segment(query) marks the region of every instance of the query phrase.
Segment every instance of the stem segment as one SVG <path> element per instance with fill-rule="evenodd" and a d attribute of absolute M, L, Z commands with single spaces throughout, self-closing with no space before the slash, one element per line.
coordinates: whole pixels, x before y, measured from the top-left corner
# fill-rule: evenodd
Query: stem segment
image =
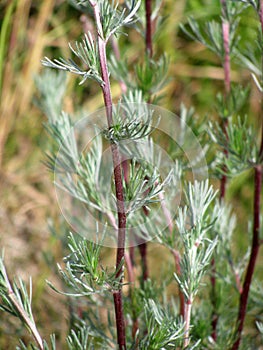
<path fill-rule="evenodd" d="M 153 55 L 152 36 L 152 31 L 151 12 L 152 12 L 151 5 L 151 0 L 145 0 L 146 21 L 146 49 L 149 54 L 150 57 L 154 56 Z"/>
<path fill-rule="evenodd" d="M 259 162 L 254 168 L 254 196 L 253 219 L 253 233 L 252 246 L 248 265 L 243 286 L 242 292 L 240 296 L 239 311 L 237 321 L 238 328 L 237 329 L 237 339 L 232 348 L 232 350 L 238 350 L 241 340 L 242 333 L 245 319 L 250 287 L 256 264 L 256 262 L 261 242 L 260 237 L 260 218 L 261 200 L 262 178 L 262 167 L 263 145 L 263 96 L 261 96 L 261 142 L 259 152 Z M 263 0 L 261 0 L 260 3 L 259 18 L 261 26 L 262 34 L 263 32 Z M 263 71 L 263 53 L 262 55 L 262 73 Z"/>
<path fill-rule="evenodd" d="M 232 350 L 237 350 L 239 347 L 244 324 L 249 293 L 251 283 L 256 263 L 257 256 L 259 251 L 260 243 L 259 235 L 260 229 L 260 198 L 262 182 L 262 165 L 256 165 L 254 171 L 254 179 L 255 183 L 254 198 L 254 215 L 253 232 L 253 236 L 252 247 L 249 261 L 243 286 L 243 290 L 240 296 L 239 310 L 237 322 L 238 324 L 237 335 L 237 339 L 232 348 Z"/>
<path fill-rule="evenodd" d="M 117 338 L 119 350 L 126 350 L 126 343 L 125 324 L 123 311 L 122 290 L 121 284 L 122 282 L 122 270 L 120 267 L 124 259 L 125 249 L 126 223 L 126 214 L 124 200 L 124 193 L 122 177 L 121 155 L 117 144 L 112 144 L 111 147 L 114 170 L 114 178 L 117 202 L 118 224 L 118 241 L 116 259 L 116 278 L 120 280 L 119 288 L 113 294 L 115 309 Z M 112 100 L 106 54 L 106 41 L 101 37 L 103 30 L 100 15 L 99 7 L 96 1 L 90 1 L 90 3 L 93 7 L 98 34 L 98 47 L 102 80 L 105 83 L 102 85 L 102 89 L 107 118 L 108 126 L 112 126 L 113 122 L 112 109 Z"/>
<path fill-rule="evenodd" d="M 1 271 L 4 277 L 5 282 L 7 287 L 7 296 L 13 306 L 16 310 L 21 320 L 25 323 L 32 334 L 35 340 L 37 345 L 39 346 L 40 350 L 44 350 L 44 346 L 43 341 L 34 323 L 30 318 L 24 309 L 21 305 L 14 292 L 11 284 L 8 278 L 8 276 L 5 268 L 3 264 L 2 267 Z"/>
<path fill-rule="evenodd" d="M 185 348 L 189 345 L 190 341 L 189 334 L 190 336 L 190 323 L 191 315 L 192 301 L 190 297 L 186 302 L 185 304 L 184 317 L 185 325 L 185 329 L 184 348 Z"/>

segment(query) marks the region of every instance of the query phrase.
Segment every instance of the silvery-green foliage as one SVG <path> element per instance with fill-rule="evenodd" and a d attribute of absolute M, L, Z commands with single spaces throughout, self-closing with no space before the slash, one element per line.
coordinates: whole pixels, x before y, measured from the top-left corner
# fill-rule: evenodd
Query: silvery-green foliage
<path fill-rule="evenodd" d="M 152 95 L 156 93 L 162 89 L 166 85 L 168 80 L 167 78 L 167 74 L 169 62 L 165 54 L 157 60 L 153 60 L 146 56 L 144 62 L 136 65 L 135 70 L 136 88 L 140 90 L 144 93 L 143 94 L 147 96 L 147 94 Z"/>
<path fill-rule="evenodd" d="M 43 344 L 43 350 L 56 350 L 56 342 L 55 335 L 51 335 L 50 338 L 50 346 L 44 339 Z M 16 350 L 40 350 L 40 348 L 34 344 L 30 343 L 28 346 L 24 344 L 22 340 L 20 340 L 20 346 L 16 346 Z M 76 350 L 78 350 L 77 348 Z"/>
<path fill-rule="evenodd" d="M 226 96 L 225 97 L 222 93 L 218 93 L 216 97 L 216 104 L 215 106 L 219 116 L 224 119 L 232 116 L 237 114 L 245 104 L 247 102 L 249 93 L 249 87 L 245 87 L 240 85 L 236 85 L 232 84 L 230 93 Z"/>
<path fill-rule="evenodd" d="M 76 140 L 74 134 L 73 123 L 69 114 L 63 112 L 57 116 L 55 120 L 50 120 L 44 125 L 51 138 L 55 147 L 47 155 L 46 164 L 50 170 L 64 173 L 65 171 L 72 172 L 76 165 L 78 161 L 79 157 Z"/>
<path fill-rule="evenodd" d="M 61 113 L 63 100 L 67 86 L 66 81 L 66 75 L 64 71 L 57 72 L 49 70 L 45 70 L 42 74 L 35 77 L 35 82 L 39 95 L 35 100 L 36 104 L 47 117 L 50 122 L 55 122 Z"/>
<path fill-rule="evenodd" d="M 141 5 L 141 0 L 133 0 L 128 2 L 126 6 L 121 6 L 118 1 L 98 0 L 71 0 L 71 2 L 76 7 L 81 10 L 86 10 L 90 14 L 92 13 L 91 8 L 97 3 L 99 6 L 102 28 L 98 28 L 100 37 L 107 42 L 112 35 L 117 35 L 122 33 L 121 27 L 131 25 L 137 20 L 136 15 Z"/>
<path fill-rule="evenodd" d="M 263 323 L 261 322 L 256 322 L 256 325 L 259 332 L 261 336 L 263 342 Z"/>
<path fill-rule="evenodd" d="M 145 100 L 144 100 L 142 91 L 138 89 L 128 89 L 126 93 L 122 96 L 122 102 L 126 104 L 127 104 L 128 107 L 132 106 L 132 103 L 135 103 L 139 105 L 144 104 L 145 104 Z"/>
<path fill-rule="evenodd" d="M 186 200 L 186 206 L 183 208 L 179 208 L 178 216 L 176 219 L 176 223 L 183 245 L 183 255 L 180 263 L 182 273 L 179 275 L 175 273 L 174 276 L 186 298 L 192 302 L 200 287 L 200 283 L 210 263 L 211 257 L 217 244 L 217 238 L 209 239 L 207 232 L 211 225 L 214 225 L 209 222 L 209 214 L 208 209 L 215 197 L 216 193 L 211 186 L 209 186 L 208 181 L 204 182 L 199 182 L 195 181 L 194 184 L 189 184 L 185 192 Z"/>
<path fill-rule="evenodd" d="M 87 241 L 87 240 L 81 237 L 76 238 L 74 234 L 70 234 L 69 239 L 69 244 L 70 254 L 64 258 L 65 262 L 65 267 L 64 269 L 58 264 L 59 273 L 69 290 L 68 292 L 63 292 L 59 290 L 49 282 L 50 287 L 59 293 L 74 297 L 87 296 L 98 293 L 112 292 L 114 290 L 119 288 L 120 279 L 122 278 L 122 274 L 116 279 L 116 272 L 113 268 L 111 272 L 103 268 L 100 263 L 100 257 L 103 239 L 96 243 Z M 122 270 L 124 261 L 117 269 Z"/>
<path fill-rule="evenodd" d="M 85 68 L 81 68 L 72 58 L 66 59 L 63 58 L 51 60 L 47 57 L 43 60 L 42 59 L 42 64 L 47 67 L 61 70 L 66 71 L 79 75 L 82 79 L 80 84 L 83 84 L 88 78 L 92 79 L 96 81 L 101 85 L 103 84 L 100 71 L 100 65 L 97 44 L 94 40 L 90 32 L 84 35 L 84 39 L 80 42 L 76 42 L 74 47 L 69 43 L 69 47 L 72 52 L 82 63 Z"/>
<path fill-rule="evenodd" d="M 231 0 L 234 2 L 238 3 L 238 2 L 248 5 L 250 5 L 258 12 L 260 8 L 260 0 Z"/>
<path fill-rule="evenodd" d="M 137 163 L 136 160 L 132 160 L 130 164 L 129 171 L 129 182 L 123 182 L 125 196 L 125 200 L 127 203 L 127 214 L 135 211 L 143 206 L 147 208 L 150 203 L 160 202 L 158 195 L 163 189 L 164 185 L 161 181 L 159 172 L 155 167 L 151 167 L 143 162 Z"/>
<path fill-rule="evenodd" d="M 97 340 L 93 333 L 89 326 L 88 326 L 84 324 L 80 326 L 75 330 L 71 330 L 69 334 L 66 339 L 67 343 L 68 350 L 93 350 L 98 347 L 102 350 L 106 350 L 110 348 L 111 348 L 110 343 L 110 342 L 103 341 L 103 337 L 99 337 L 101 338 Z"/>
<path fill-rule="evenodd" d="M 33 313 L 31 308 L 32 294 L 32 289 L 31 278 L 30 280 L 29 291 L 29 295 L 25 284 L 21 278 L 17 279 L 19 280 L 14 282 L 12 287 L 11 283 L 8 278 L 3 259 L 1 256 L 0 263 L 0 287 L 1 299 L 0 309 L 8 312 L 14 316 L 21 317 L 17 309 L 16 304 L 14 304 L 10 296 L 14 295 L 18 302 L 20 307 L 25 311 L 30 321 L 34 323 Z"/>
<path fill-rule="evenodd" d="M 165 309 L 162 305 L 150 298 L 145 301 L 145 305 L 144 309 L 145 315 L 145 320 L 147 329 L 147 333 L 143 339 L 139 340 L 138 348 L 142 350 L 147 349 L 164 349 L 174 349 L 175 346 L 180 346 L 182 342 L 182 339 L 184 331 L 184 325 L 181 319 L 178 319 L 174 313 L 169 308 Z"/>
<path fill-rule="evenodd" d="M 56 181 L 55 185 L 90 207 L 105 213 L 105 203 L 110 201 L 109 195 L 105 196 L 107 192 L 103 184 L 105 180 L 103 176 L 100 176 L 102 155 L 102 140 L 100 134 L 94 138 L 91 147 L 85 152 L 78 151 L 73 155 L 77 156 L 73 159 L 66 149 L 61 148 L 55 163 L 55 169 L 59 177 Z M 69 164 L 68 159 L 73 161 Z"/>
<path fill-rule="evenodd" d="M 258 27 L 257 37 L 255 39 L 255 43 L 256 44 L 252 45 L 248 43 L 246 49 L 241 52 L 238 52 L 237 56 L 238 58 L 241 62 L 251 73 L 253 79 L 258 89 L 261 93 L 263 92 L 262 79 L 262 64 L 261 59 L 263 52 L 263 40 L 261 26 L 260 24 Z"/>
<path fill-rule="evenodd" d="M 214 191 L 212 186 L 209 186 L 208 180 L 201 182 L 195 181 L 194 184 L 188 183 L 188 186 L 185 192 L 187 213 L 190 219 L 189 226 L 196 228 L 201 232 L 201 230 L 207 229 L 207 225 L 208 219 L 209 214 L 208 209 L 215 197 L 218 191 Z M 178 228 L 182 227 L 181 224 Z"/>
<path fill-rule="evenodd" d="M 140 90 L 146 102 L 150 95 L 151 96 L 155 94 L 161 90 L 168 82 L 167 73 L 168 71 L 169 61 L 166 55 L 162 55 L 158 60 L 154 60 L 145 55 L 145 61 L 136 64 L 134 70 L 134 74 L 130 74 L 128 63 L 125 59 L 117 60 L 115 56 L 111 56 L 109 68 L 111 73 L 116 79 L 125 83 L 129 90 Z M 137 102 L 135 99 L 133 102 Z"/>
<path fill-rule="evenodd" d="M 99 1 L 101 17 L 102 24 L 103 30 L 102 36 L 106 42 L 113 34 L 116 35 L 122 33 L 121 27 L 133 24 L 136 20 L 136 15 L 141 5 L 141 0 L 138 0 L 130 2 L 130 7 L 121 9 L 119 9 L 119 4 L 116 0 L 111 2 L 103 0 Z"/>
<path fill-rule="evenodd" d="M 209 123 L 209 133 L 213 141 L 214 142 L 221 147 L 221 153 L 217 159 L 215 164 L 216 170 L 228 176 L 234 176 L 246 170 L 253 168 L 255 164 L 260 164 L 259 153 L 259 147 L 257 144 L 257 139 L 256 134 L 252 127 L 248 125 L 247 119 L 246 117 L 243 121 L 239 116 L 236 123 L 233 118 L 229 118 L 229 121 L 225 131 L 223 129 L 218 123 L 215 124 Z M 225 149 L 227 152 L 227 156 L 224 152 Z M 223 167 L 224 164 L 225 170 Z"/>
<path fill-rule="evenodd" d="M 48 350 L 47 344 L 43 341 L 37 329 L 33 315 L 31 303 L 32 303 L 32 285 L 30 279 L 29 294 L 25 284 L 21 278 L 17 278 L 19 279 L 11 282 L 8 277 L 6 269 L 4 263 L 2 256 L 0 259 L 0 295 L 1 297 L 0 310 L 7 312 L 16 317 L 19 318 L 23 325 L 27 328 L 34 338 L 36 342 L 39 346 L 43 346 L 44 350 Z"/>
<path fill-rule="evenodd" d="M 205 46 L 210 50 L 216 54 L 223 62 L 224 59 L 224 45 L 222 32 L 222 28 L 221 24 L 215 21 L 210 21 L 205 24 L 204 28 L 201 28 L 198 22 L 194 18 L 190 17 L 188 20 L 188 25 L 182 25 L 180 26 L 183 32 L 188 36 L 194 41 L 198 41 Z M 231 26 L 230 33 L 230 45 L 231 49 L 230 52 L 233 53 L 238 44 L 239 39 L 236 35 L 236 32 L 238 24 L 238 20 L 234 20 Z"/>
<path fill-rule="evenodd" d="M 103 130 L 103 134 L 106 139 L 112 143 L 118 144 L 122 141 L 127 140 L 132 141 L 136 140 L 140 140 L 147 137 L 153 132 L 154 128 L 152 118 L 152 112 L 148 110 L 146 105 L 144 103 L 139 109 L 136 102 L 135 107 L 126 105 L 121 105 L 121 109 L 124 111 L 119 111 L 117 106 L 116 110 L 113 111 L 113 125 Z"/>
<path fill-rule="evenodd" d="M 254 280 L 252 284 L 251 285 L 249 303 L 248 308 L 248 312 L 254 314 L 257 321 L 259 322 L 263 322 L 263 304 L 262 295 L 263 289 L 262 282 L 258 280 Z"/>
<path fill-rule="evenodd" d="M 161 25 L 162 21 L 162 17 L 160 14 L 160 9 L 162 5 L 163 1 L 164 0 L 155 0 L 151 2 L 151 9 L 152 7 L 151 16 L 151 21 L 156 24 L 155 25 L 155 31 L 154 36 L 159 33 L 158 32 Z M 145 17 L 145 6 L 140 6 L 140 7 L 135 16 L 135 20 L 133 26 L 144 39 L 146 29 L 145 31 L 146 24 Z M 126 3 L 127 8 L 131 9 L 133 5 L 134 1 L 135 0 L 125 0 L 125 5 Z"/>

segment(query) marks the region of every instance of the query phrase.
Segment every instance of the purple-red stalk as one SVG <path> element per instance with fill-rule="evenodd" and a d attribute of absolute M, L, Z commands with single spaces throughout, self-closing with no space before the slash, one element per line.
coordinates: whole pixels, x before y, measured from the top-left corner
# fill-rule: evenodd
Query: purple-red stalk
<path fill-rule="evenodd" d="M 252 247 L 250 257 L 243 285 L 243 289 L 240 298 L 239 305 L 239 309 L 237 321 L 238 326 L 237 331 L 237 339 L 232 348 L 232 350 L 238 350 L 240 344 L 244 323 L 246 312 L 249 293 L 251 283 L 255 268 L 257 258 L 260 246 L 260 241 L 259 237 L 260 229 L 260 200 L 262 181 L 262 165 L 260 164 L 255 166 L 254 173 L 254 210 L 253 234 Z"/>
<path fill-rule="evenodd" d="M 122 284 L 122 270 L 120 267 L 124 259 L 125 251 L 126 220 L 126 214 L 124 200 L 124 193 L 122 177 L 121 155 L 117 144 L 111 144 L 111 148 L 114 170 L 114 178 L 117 202 L 118 224 L 118 232 L 116 262 L 116 276 L 120 281 L 118 290 L 114 291 L 113 294 L 115 311 L 117 335 L 117 339 L 119 350 L 126 350 L 126 340 L 125 323 L 123 310 L 122 291 L 121 282 Z M 108 126 L 112 126 L 113 122 L 112 109 L 112 101 L 106 53 L 106 41 L 98 34 L 97 36 L 98 44 L 98 48 L 102 80 L 103 80 L 102 89 L 107 118 Z M 103 33 L 99 8 L 97 1 L 90 1 L 90 3 L 93 7 L 95 20 L 98 32 L 99 33 Z"/>
<path fill-rule="evenodd" d="M 146 38 L 145 36 L 146 44 L 146 49 L 149 55 L 149 57 L 151 57 L 153 56 L 153 52 L 152 35 L 152 25 L 151 16 L 152 12 L 151 5 L 151 0 L 145 0 L 145 4 L 146 20 Z"/>
<path fill-rule="evenodd" d="M 238 317 L 237 320 L 237 338 L 231 350 L 238 350 L 241 340 L 244 324 L 246 313 L 249 294 L 250 287 L 252 282 L 253 275 L 255 270 L 256 262 L 261 242 L 260 237 L 260 226 L 261 200 L 262 178 L 262 169 L 263 147 L 263 97 L 261 97 L 261 142 L 259 152 L 259 162 L 255 165 L 254 170 L 254 195 L 253 218 L 253 233 L 252 246 L 249 261 L 246 272 L 245 278 L 243 284 L 243 288 L 242 292 L 240 296 Z M 261 0 L 260 3 L 259 18 L 261 26 L 262 32 L 263 34 L 263 0 Z M 262 62 L 263 60 L 263 54 L 262 56 Z"/>

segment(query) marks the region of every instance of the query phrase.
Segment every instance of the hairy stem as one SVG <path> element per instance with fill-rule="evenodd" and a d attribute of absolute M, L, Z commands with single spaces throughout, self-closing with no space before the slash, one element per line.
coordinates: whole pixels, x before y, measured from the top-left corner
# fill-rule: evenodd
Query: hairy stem
<path fill-rule="evenodd" d="M 122 178 L 121 156 L 118 145 L 114 144 L 111 144 L 111 148 L 114 170 L 114 178 L 117 202 L 118 224 L 117 255 L 116 253 L 116 278 L 120 280 L 119 287 L 113 294 L 114 299 L 116 323 L 118 345 L 120 350 L 126 350 L 126 343 L 125 324 L 123 311 L 122 290 L 121 283 L 122 285 L 122 275 L 123 271 L 120 267 L 124 259 L 125 251 L 126 220 L 126 214 L 124 200 L 124 192 Z M 98 45 L 100 64 L 102 79 L 104 83 L 102 87 L 104 102 L 106 109 L 107 120 L 109 128 L 113 124 L 112 107 L 112 100 L 106 54 L 106 43 L 99 33 L 103 33 L 98 3 L 94 1 L 90 1 L 90 3 L 93 7 L 94 11 L 94 15 L 98 33 Z"/>

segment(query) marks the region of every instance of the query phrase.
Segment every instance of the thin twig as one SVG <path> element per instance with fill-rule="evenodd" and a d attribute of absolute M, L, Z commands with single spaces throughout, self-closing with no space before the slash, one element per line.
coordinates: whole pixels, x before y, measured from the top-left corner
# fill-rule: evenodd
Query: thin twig
<path fill-rule="evenodd" d="M 44 350 L 43 340 L 42 339 L 35 325 L 29 317 L 19 302 L 14 292 L 10 282 L 5 268 L 3 264 L 1 273 L 2 272 L 7 288 L 7 294 L 8 298 L 20 317 L 25 323 L 31 332 L 34 338 L 40 349 L 40 350 Z"/>

